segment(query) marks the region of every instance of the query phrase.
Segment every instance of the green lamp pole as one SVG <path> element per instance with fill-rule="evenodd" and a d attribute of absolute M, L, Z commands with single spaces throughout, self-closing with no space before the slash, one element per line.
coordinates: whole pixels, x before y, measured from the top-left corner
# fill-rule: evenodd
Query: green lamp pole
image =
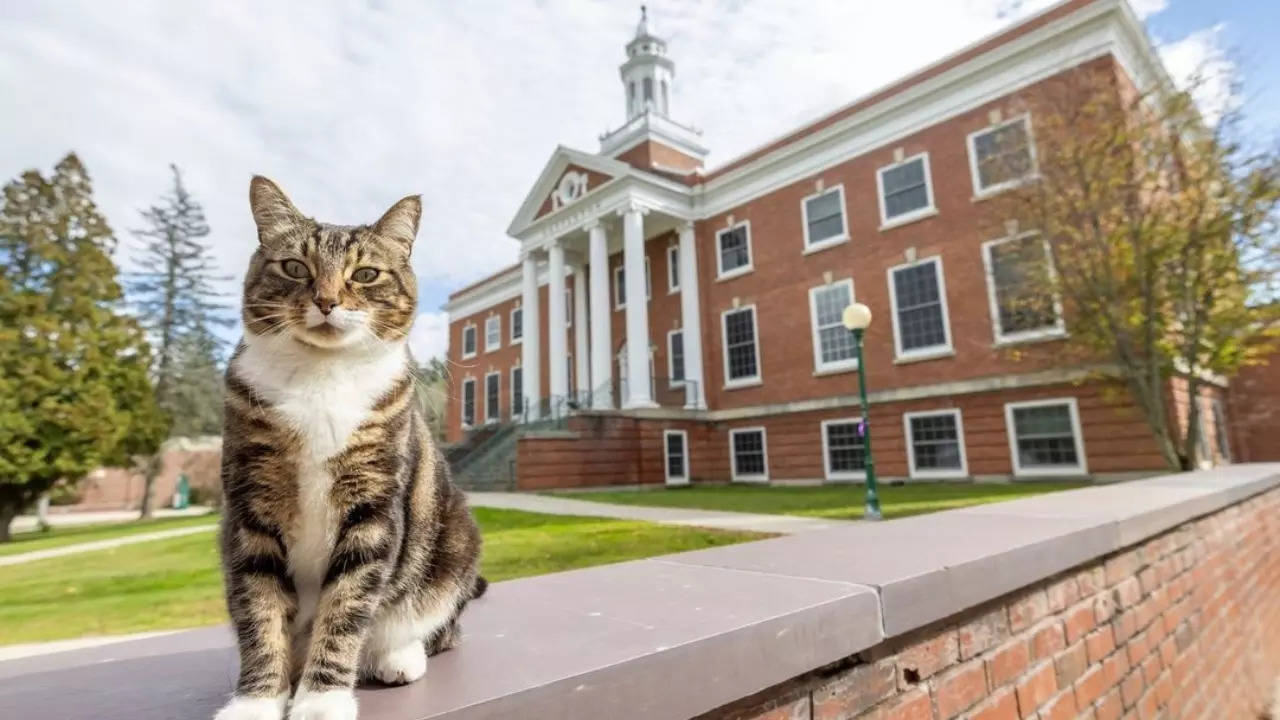
<path fill-rule="evenodd" d="M 872 447 L 869 418 L 870 414 L 866 391 L 866 368 L 863 357 L 863 335 L 871 320 L 871 311 L 865 304 L 855 303 L 848 306 L 843 313 L 843 324 L 853 335 L 857 362 L 860 398 L 863 413 L 862 425 L 865 455 L 865 474 L 866 472 L 864 518 L 870 520 L 880 520 L 882 516 L 878 495 L 877 482 Z"/>

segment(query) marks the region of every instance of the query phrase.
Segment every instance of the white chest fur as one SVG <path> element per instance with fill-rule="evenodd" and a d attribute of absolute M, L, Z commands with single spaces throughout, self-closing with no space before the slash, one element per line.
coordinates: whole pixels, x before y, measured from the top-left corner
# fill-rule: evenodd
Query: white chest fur
<path fill-rule="evenodd" d="M 330 500 L 332 480 L 324 464 L 344 448 L 353 431 L 366 419 L 374 403 L 401 377 L 408 359 L 402 343 L 391 343 L 372 350 L 316 353 L 287 338 L 246 337 L 245 351 L 237 358 L 235 372 L 281 414 L 302 439 L 298 465 L 298 512 L 290 543 L 288 562 L 298 594 L 299 608 L 294 629 L 300 629 L 312 619 L 339 522 Z"/>

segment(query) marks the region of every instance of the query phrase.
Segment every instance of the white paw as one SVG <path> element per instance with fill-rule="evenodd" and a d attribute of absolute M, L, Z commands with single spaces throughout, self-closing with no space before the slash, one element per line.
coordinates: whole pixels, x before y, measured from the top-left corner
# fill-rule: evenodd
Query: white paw
<path fill-rule="evenodd" d="M 288 697 L 287 693 L 276 697 L 257 697 L 235 696 L 215 715 L 214 720 L 281 720 L 284 716 L 284 712 Z"/>
<path fill-rule="evenodd" d="M 295 697 L 288 716 L 289 720 L 355 720 L 357 716 L 357 707 L 354 693 L 349 690 L 332 690 L 320 692 L 311 692 L 300 690 Z"/>
<path fill-rule="evenodd" d="M 427 657 L 425 648 L 422 642 L 413 642 L 398 649 L 387 653 L 376 659 L 374 669 L 374 676 L 380 681 L 389 685 L 400 685 L 413 682 L 425 675 L 427 668 Z"/>

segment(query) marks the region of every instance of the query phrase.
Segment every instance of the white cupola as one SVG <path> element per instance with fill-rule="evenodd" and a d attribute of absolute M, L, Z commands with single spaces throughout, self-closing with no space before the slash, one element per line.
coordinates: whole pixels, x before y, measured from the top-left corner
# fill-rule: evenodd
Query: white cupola
<path fill-rule="evenodd" d="M 667 48 L 666 42 L 655 34 L 645 6 L 641 6 L 641 17 L 634 37 L 626 46 L 627 60 L 620 67 L 626 102 L 626 119 L 630 120 L 648 112 L 670 118 L 670 99 L 673 87 L 674 63 L 666 56 Z"/>

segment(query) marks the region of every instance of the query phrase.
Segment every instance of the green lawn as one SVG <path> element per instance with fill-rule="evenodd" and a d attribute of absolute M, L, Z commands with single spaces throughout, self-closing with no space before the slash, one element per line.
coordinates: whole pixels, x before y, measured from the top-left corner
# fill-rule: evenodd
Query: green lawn
<path fill-rule="evenodd" d="M 216 525 L 216 516 L 212 515 L 195 516 L 155 519 L 144 521 L 93 524 L 64 527 L 54 527 L 47 531 L 31 531 L 14 534 L 12 541 L 0 545 L 0 556 L 22 553 L 143 533 L 195 526 Z"/>
<path fill-rule="evenodd" d="M 225 621 L 220 571 L 214 535 L 202 533 L 0 568 L 0 644 L 6 644 L 206 625 Z M 483 573 L 495 581 L 745 541 L 764 537 L 758 534 L 672 527 L 608 519 L 544 515 L 514 511 L 479 508 L 474 510 L 485 537 Z"/>
<path fill-rule="evenodd" d="M 830 518 L 862 518 L 865 493 L 861 485 L 785 486 L 727 486 L 719 485 L 664 489 L 596 492 L 556 493 L 556 496 L 627 505 L 689 508 Z M 908 516 L 1081 487 L 1082 483 L 1047 483 L 985 484 L 939 483 L 879 486 L 882 514 L 888 518 Z"/>

